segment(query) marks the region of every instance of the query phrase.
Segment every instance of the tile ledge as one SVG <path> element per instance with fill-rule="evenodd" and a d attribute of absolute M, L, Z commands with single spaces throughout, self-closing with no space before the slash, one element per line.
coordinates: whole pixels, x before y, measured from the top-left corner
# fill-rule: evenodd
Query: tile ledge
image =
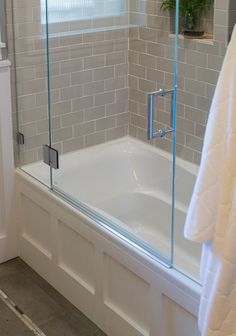
<path fill-rule="evenodd" d="M 179 38 L 180 40 L 191 41 L 195 41 L 199 43 L 211 45 L 214 45 L 214 41 L 213 38 L 192 38 L 184 37 L 184 35 L 180 34 L 179 33 Z M 176 35 L 172 33 L 170 34 L 169 35 L 170 38 L 174 38 L 175 36 Z"/>
<path fill-rule="evenodd" d="M 116 25 L 104 27 L 96 27 L 83 29 L 77 30 L 68 31 L 64 32 L 60 32 L 50 33 L 48 37 L 49 37 L 49 39 L 57 38 L 66 37 L 76 36 L 86 34 L 101 32 L 114 31 L 112 30 L 128 29 L 138 27 L 137 25 L 131 24 L 126 24 L 122 25 Z M 47 39 L 46 38 L 46 36 L 40 36 L 36 39 L 43 40 Z"/>

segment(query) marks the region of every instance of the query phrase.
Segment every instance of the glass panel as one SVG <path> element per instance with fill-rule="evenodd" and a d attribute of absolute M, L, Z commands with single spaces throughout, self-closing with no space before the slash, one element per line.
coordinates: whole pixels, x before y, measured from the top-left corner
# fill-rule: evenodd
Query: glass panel
<path fill-rule="evenodd" d="M 212 99 L 225 52 L 225 47 L 228 43 L 228 39 L 232 30 L 232 22 L 235 22 L 235 11 L 232 10 L 228 11 L 228 4 L 221 2 L 221 11 L 217 10 L 217 2 L 212 2 L 211 6 L 201 13 L 199 24 L 194 26 L 193 33 L 188 28 L 188 36 L 184 36 L 183 32 L 186 28 L 180 26 L 179 57 L 178 67 L 179 69 L 178 82 L 177 129 L 176 189 L 175 200 L 175 247 L 174 266 L 192 278 L 198 279 L 199 273 L 199 265 L 201 250 L 201 245 L 185 240 L 182 233 L 186 214 L 193 189 L 200 162 L 202 149 L 205 133 L 205 128 Z M 223 19 L 228 17 L 223 27 L 221 23 Z M 197 38 L 193 35 L 200 34 Z"/>
<path fill-rule="evenodd" d="M 52 143 L 60 152 L 60 169 L 53 172 L 53 190 L 58 192 L 91 217 L 107 227 L 127 238 L 146 251 L 159 257 L 170 264 L 172 256 L 172 192 L 173 170 L 173 133 L 169 132 L 166 137 L 158 137 L 148 142 L 148 94 L 161 89 L 174 90 L 174 52 L 175 36 L 169 14 L 161 9 L 161 2 L 128 0 L 96 1 L 48 0 L 48 31 L 50 67 L 52 126 Z M 156 135 L 157 130 L 170 131 L 172 126 L 172 93 L 165 96 L 154 97 L 153 131 Z"/>
<path fill-rule="evenodd" d="M 7 40 L 6 33 L 6 19 L 5 15 L 6 11 L 5 6 L 5 2 L 2 0 L 0 0 L 0 60 L 8 58 L 7 57 L 7 53 L 6 44 Z"/>
<path fill-rule="evenodd" d="M 14 40 L 10 30 L 8 39 L 9 47 L 9 56 L 15 67 L 15 72 L 13 75 L 13 83 L 16 82 L 16 86 L 12 85 L 13 89 L 13 110 L 15 133 L 18 133 L 15 138 L 21 142 L 16 151 L 19 154 L 17 159 L 20 167 L 29 174 L 45 184 L 50 186 L 49 171 L 49 167 L 42 162 L 43 149 L 43 145 L 49 143 L 48 106 L 48 87 L 47 64 L 47 50 L 45 28 L 41 23 L 41 5 L 40 0 L 36 1 L 25 1 L 23 2 L 14 0 L 7 2 L 7 13 L 10 23 L 12 13 L 13 19 Z"/>

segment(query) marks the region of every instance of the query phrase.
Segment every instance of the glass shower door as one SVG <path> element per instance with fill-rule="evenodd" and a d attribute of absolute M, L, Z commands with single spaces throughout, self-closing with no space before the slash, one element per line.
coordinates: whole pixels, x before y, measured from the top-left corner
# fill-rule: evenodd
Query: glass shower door
<path fill-rule="evenodd" d="M 199 22 L 200 31 L 205 32 L 200 38 L 189 36 L 180 35 L 179 45 L 178 78 L 179 83 L 177 104 L 176 149 L 176 165 L 175 210 L 175 223 L 174 266 L 184 273 L 193 278 L 198 279 L 199 275 L 199 267 L 201 251 L 201 245 L 192 242 L 185 239 L 183 233 L 185 219 L 199 167 L 208 116 L 214 92 L 223 60 L 225 49 L 230 35 L 232 31 L 231 23 L 234 16 L 233 12 L 228 9 L 227 4 L 222 2 L 222 11 L 217 12 L 217 2 L 212 2 L 212 5 L 203 12 Z M 223 19 L 224 13 L 229 16 L 229 21 L 219 33 L 218 28 Z"/>
<path fill-rule="evenodd" d="M 92 219 L 150 255 L 170 265 L 173 257 L 172 243 L 173 235 L 173 174 L 175 150 L 175 108 L 177 79 L 175 74 L 178 38 L 172 25 L 174 18 L 162 10 L 160 2 L 128 0 L 80 0 L 47 0 L 46 19 L 47 32 L 49 70 L 52 147 L 59 151 L 59 170 L 52 170 L 52 189 Z M 41 16 L 45 18 L 44 8 Z"/>
<path fill-rule="evenodd" d="M 21 2 L 13 0 L 6 2 L 6 11 L 9 24 L 13 19 L 13 34 L 9 28 L 8 37 L 8 53 L 15 70 L 12 74 L 13 85 L 12 86 L 13 124 L 15 137 L 14 141 L 15 145 L 15 162 L 27 173 L 46 185 L 50 187 L 50 168 L 43 163 L 43 145 L 50 144 L 49 109 L 48 90 L 49 92 L 48 79 L 47 52 L 46 33 L 46 26 L 42 24 L 43 19 L 45 22 L 45 16 L 41 16 L 41 9 L 45 8 L 45 4 L 39 1 L 29 1 Z"/>

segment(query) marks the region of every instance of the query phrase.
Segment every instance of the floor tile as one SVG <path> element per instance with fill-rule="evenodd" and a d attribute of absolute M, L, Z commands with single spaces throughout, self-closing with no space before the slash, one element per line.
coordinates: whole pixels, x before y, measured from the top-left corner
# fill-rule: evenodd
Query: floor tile
<path fill-rule="evenodd" d="M 32 334 L 28 328 L 29 327 L 25 326 L 23 322 L 6 306 L 4 309 L 1 309 L 0 316 L 0 335 L 9 336 L 28 335 Z"/>
<path fill-rule="evenodd" d="M 0 265 L 0 279 L 2 275 L 6 276 L 7 275 L 12 275 L 16 273 L 23 273 L 24 271 L 28 271 L 29 267 L 19 258 L 14 258 L 16 259 L 13 259 Z"/>
<path fill-rule="evenodd" d="M 12 300 L 31 318 L 34 323 L 40 327 L 47 336 L 106 336 L 99 328 L 51 286 L 20 259 L 17 258 L 0 266 L 0 287 L 9 297 Z M 13 313 L 9 310 L 13 315 L 9 315 L 9 320 L 13 322 L 8 324 L 8 318 L 4 318 L 1 313 L 3 310 L 6 315 L 6 308 L 0 299 L 0 335 L 9 336 L 22 336 L 27 335 L 31 336 L 32 332 L 26 328 L 22 322 L 15 317 Z M 21 326 L 17 329 L 19 322 Z"/>
<path fill-rule="evenodd" d="M 14 274 L 14 277 L 10 275 L 6 276 L 7 277 L 1 276 L 0 279 L 0 287 L 10 298 L 12 300 L 37 324 L 40 324 L 45 322 L 54 316 L 64 313 L 60 305 L 55 302 L 47 293 L 37 286 L 29 279 L 23 274 Z"/>

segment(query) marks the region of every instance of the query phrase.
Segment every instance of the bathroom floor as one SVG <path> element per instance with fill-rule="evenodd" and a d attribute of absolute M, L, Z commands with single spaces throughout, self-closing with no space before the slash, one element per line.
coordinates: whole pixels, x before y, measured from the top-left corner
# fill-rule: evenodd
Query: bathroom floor
<path fill-rule="evenodd" d="M 25 335 L 52 336 L 106 336 L 103 332 L 70 303 L 20 259 L 18 258 L 0 265 L 0 297 L 0 336 L 21 336 Z M 21 316 L 27 323 L 27 319 L 24 318 L 25 314 L 39 330 L 35 331 L 30 330 L 30 322 L 29 327 L 21 320 Z M 11 300 L 19 309 L 19 317 L 10 309 L 11 305 Z M 9 299 L 4 300 L 4 293 L 5 293 Z"/>

